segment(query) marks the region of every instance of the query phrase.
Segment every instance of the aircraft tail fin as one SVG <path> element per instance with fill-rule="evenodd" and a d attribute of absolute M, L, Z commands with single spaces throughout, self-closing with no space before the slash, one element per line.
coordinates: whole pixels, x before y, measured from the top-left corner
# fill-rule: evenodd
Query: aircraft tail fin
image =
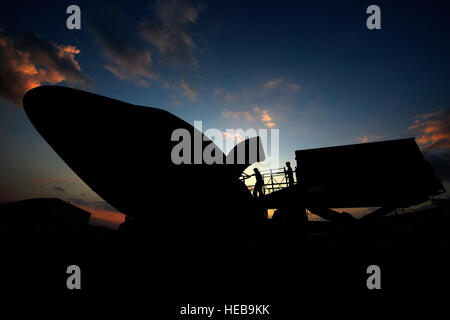
<path fill-rule="evenodd" d="M 234 169 L 233 175 L 240 176 L 245 169 L 249 166 L 254 163 L 263 161 L 266 159 L 264 150 L 260 136 L 249 138 L 239 143 L 230 151 L 226 157 L 226 165 L 233 165 Z"/>

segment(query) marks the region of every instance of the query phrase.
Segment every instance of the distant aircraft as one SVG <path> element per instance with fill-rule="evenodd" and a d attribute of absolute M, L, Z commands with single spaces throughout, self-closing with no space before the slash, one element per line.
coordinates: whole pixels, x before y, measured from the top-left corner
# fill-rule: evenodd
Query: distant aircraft
<path fill-rule="evenodd" d="M 75 173 L 94 191 L 111 205 L 134 220 L 139 232 L 156 246 L 165 245 L 183 246 L 239 242 L 244 241 L 250 232 L 251 227 L 260 217 L 247 188 L 239 178 L 245 168 L 252 163 L 248 155 L 248 146 L 256 141 L 247 140 L 240 143 L 247 151 L 245 164 L 174 164 L 171 160 L 171 150 L 179 141 L 171 141 L 172 131 L 183 127 L 193 136 L 197 129 L 176 116 L 162 109 L 134 105 L 84 91 L 58 86 L 41 86 L 28 91 L 24 97 L 23 104 L 27 115 L 40 134 Z M 255 137 L 259 149 L 257 161 L 264 161 L 264 152 L 259 138 Z M 202 150 L 214 142 L 204 136 Z M 213 146 L 218 153 L 223 153 L 217 146 Z"/>

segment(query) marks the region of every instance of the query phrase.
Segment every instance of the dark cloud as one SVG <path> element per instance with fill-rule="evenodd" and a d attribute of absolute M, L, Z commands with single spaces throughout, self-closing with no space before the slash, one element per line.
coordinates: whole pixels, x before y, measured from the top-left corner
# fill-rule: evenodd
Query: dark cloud
<path fill-rule="evenodd" d="M 202 9 L 203 5 L 193 5 L 190 1 L 186 0 L 157 0 L 155 8 L 156 14 L 159 19 L 164 26 L 174 26 L 178 25 L 181 26 L 185 25 L 189 23 L 195 23 L 198 16 L 200 10 Z"/>
<path fill-rule="evenodd" d="M 68 46 L 59 45 L 30 33 L 17 37 L 6 37 L 0 30 L 0 97 L 9 101 L 17 105 L 21 106 L 24 93 L 31 88 L 44 84 L 55 84 L 64 81 L 74 84 L 81 85 L 87 85 L 89 81 L 74 57 L 81 52 L 74 46 L 66 45 Z"/>
<path fill-rule="evenodd" d="M 62 192 L 65 192 L 65 189 L 60 187 L 55 187 L 57 186 L 53 187 L 54 190 Z"/>
<path fill-rule="evenodd" d="M 89 28 L 94 32 L 96 39 L 101 46 L 104 56 L 109 60 L 105 67 L 120 78 L 128 80 L 144 86 L 150 85 L 152 80 L 168 85 L 167 81 L 163 80 L 160 75 L 155 69 L 155 58 L 160 63 L 171 65 L 195 66 L 197 62 L 193 55 L 195 44 L 186 28 L 190 24 L 196 21 L 200 8 L 185 0 L 170 0 L 166 1 L 156 1 L 153 12 L 149 12 L 150 17 L 140 22 L 133 20 L 118 7 L 105 7 L 95 15 L 88 17 Z"/>
<path fill-rule="evenodd" d="M 96 14 L 90 17 L 88 22 L 90 30 L 94 32 L 96 39 L 100 44 L 104 55 L 109 61 L 104 67 L 120 78 L 132 81 L 140 85 L 146 86 L 150 84 L 147 80 L 152 80 L 161 81 L 160 77 L 157 72 L 153 69 L 152 62 L 152 55 L 148 43 L 140 36 L 140 32 L 137 23 L 123 12 L 119 7 L 105 7 Z"/>
<path fill-rule="evenodd" d="M 155 8 L 156 19 L 148 19 L 141 24 L 141 33 L 144 38 L 158 49 L 158 53 L 165 63 L 172 65 L 182 64 L 188 66 L 197 66 L 197 61 L 193 55 L 195 45 L 189 33 L 185 30 L 187 25 L 195 22 L 202 7 L 193 5 L 190 1 L 171 0 L 166 1 L 157 1 Z"/>

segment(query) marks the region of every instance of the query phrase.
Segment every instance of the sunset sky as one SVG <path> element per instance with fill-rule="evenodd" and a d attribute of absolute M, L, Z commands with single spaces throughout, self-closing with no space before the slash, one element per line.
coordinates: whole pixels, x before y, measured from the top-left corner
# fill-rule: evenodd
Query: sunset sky
<path fill-rule="evenodd" d="M 193 124 L 194 119 L 203 121 L 203 128 L 233 129 L 238 128 L 278 128 L 280 132 L 280 162 L 294 161 L 294 150 L 373 141 L 414 137 L 449 190 L 450 172 L 450 25 L 449 12 L 443 1 L 404 1 L 376 2 L 381 8 L 381 30 L 367 30 L 366 25 L 366 8 L 374 2 L 358 1 L 169 1 L 88 2 L 84 1 L 1 1 L 0 9 L 0 202 L 37 197 L 58 197 L 93 212 L 96 220 L 121 221 L 121 217 L 74 174 L 39 135 L 24 113 L 21 102 L 24 93 L 30 88 L 45 84 L 55 84 L 79 88 L 134 104 L 152 106 L 167 110 Z M 81 9 L 81 30 L 68 30 L 66 26 L 66 7 L 76 3 Z"/>

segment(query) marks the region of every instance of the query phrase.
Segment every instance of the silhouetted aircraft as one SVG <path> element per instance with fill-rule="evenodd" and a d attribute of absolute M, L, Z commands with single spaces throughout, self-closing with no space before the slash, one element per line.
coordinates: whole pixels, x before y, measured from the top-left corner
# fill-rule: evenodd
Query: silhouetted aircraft
<path fill-rule="evenodd" d="M 59 86 L 41 86 L 28 91 L 24 97 L 23 104 L 27 115 L 40 134 L 75 173 L 102 198 L 120 211 L 133 219 L 135 227 L 157 247 L 169 245 L 181 246 L 188 245 L 244 242 L 255 222 L 263 217 L 252 203 L 252 198 L 245 185 L 238 178 L 250 163 L 249 148 L 254 142 L 258 147 L 257 161 L 265 160 L 263 149 L 259 137 L 243 141 L 232 150 L 228 156 L 236 158 L 238 148 L 245 147 L 245 161 L 241 164 L 183 164 L 175 165 L 171 159 L 172 148 L 180 142 L 171 140 L 171 136 L 175 129 L 186 129 L 194 140 L 194 134 L 200 135 L 202 142 L 200 147 L 202 151 L 209 146 L 226 160 L 226 155 L 209 139 L 191 125 L 174 115 L 161 109 L 134 105 L 84 91 Z M 190 163 L 194 163 L 195 144 L 192 140 Z"/>
<path fill-rule="evenodd" d="M 38 131 L 69 167 L 99 195 L 117 209 L 133 219 L 133 233 L 146 238 L 160 248 L 172 247 L 246 244 L 258 230 L 259 223 L 265 220 L 261 210 L 269 208 L 280 209 L 275 216 L 283 216 L 288 220 L 297 220 L 301 226 L 306 222 L 305 208 L 331 221 L 342 223 L 354 221 L 352 215 L 335 212 L 330 208 L 357 207 L 381 207 L 363 219 L 368 221 L 385 215 L 395 209 L 421 203 L 445 191 L 440 181 L 413 139 L 406 139 L 296 151 L 297 169 L 297 184 L 254 201 L 245 184 L 238 179 L 248 165 L 264 159 L 264 152 L 259 137 L 252 138 L 238 144 L 227 156 L 208 138 L 192 126 L 169 112 L 160 109 L 133 105 L 87 92 L 64 87 L 44 86 L 27 91 L 23 102 L 26 113 Z M 186 129 L 192 142 L 187 150 L 189 163 L 174 164 L 171 155 L 179 140 L 171 138 L 176 129 Z M 210 150 L 223 164 L 195 164 L 199 148 L 201 154 Z M 239 150 L 244 150 L 244 162 L 237 164 Z M 252 159 L 250 153 L 255 145 L 257 155 Z"/>
<path fill-rule="evenodd" d="M 390 273 L 383 274 L 383 281 L 393 283 L 399 288 L 409 284 L 409 279 L 417 279 L 418 270 L 426 268 L 427 284 L 430 275 L 435 275 L 435 283 L 442 281 L 443 271 L 436 273 L 436 266 L 448 269 L 441 259 L 448 250 L 448 204 L 413 215 L 401 215 L 377 219 L 396 208 L 420 203 L 445 190 L 413 139 L 409 139 L 296 151 L 298 183 L 255 200 L 239 177 L 244 169 L 253 162 L 246 151 L 244 164 L 173 164 L 171 157 L 172 148 L 180 142 L 171 140 L 173 130 L 183 128 L 193 136 L 200 134 L 202 138 L 201 150 L 211 148 L 224 159 L 228 158 L 211 141 L 183 120 L 161 109 L 133 105 L 87 92 L 61 87 L 44 86 L 30 90 L 24 97 L 25 112 L 41 135 L 74 172 L 104 199 L 134 221 L 120 231 L 100 232 L 81 231 L 62 238 L 54 232 L 41 237 L 65 245 L 66 238 L 76 238 L 72 242 L 80 246 L 80 253 L 88 252 L 103 262 L 93 271 L 90 257 L 84 259 L 94 280 L 88 283 L 109 291 L 122 287 L 129 293 L 133 283 L 142 287 L 163 288 L 172 296 L 181 289 L 184 303 L 196 288 L 209 299 L 212 293 L 240 294 L 244 297 L 259 295 L 263 298 L 273 295 L 286 298 L 293 290 L 286 290 L 286 283 L 296 290 L 301 287 L 318 290 L 322 298 L 324 289 L 335 288 L 340 295 L 343 288 L 366 288 L 361 273 L 365 271 L 369 263 L 381 263 Z M 192 260 L 173 252 L 193 252 L 182 249 L 207 246 L 214 249 L 224 246 L 246 247 L 249 241 L 251 246 L 237 259 L 195 255 Z M 369 223 L 358 223 L 352 215 L 335 212 L 332 207 L 376 206 L 380 208 L 368 216 Z M 306 223 L 305 208 L 331 221 Z M 256 141 L 259 147 L 257 161 L 265 158 L 258 138 L 241 143 L 248 152 L 252 141 Z M 261 212 L 265 208 L 279 209 L 272 220 L 266 220 Z M 27 247 L 34 238 L 20 236 L 21 249 Z M 392 266 L 404 262 L 405 256 L 409 259 L 401 268 L 401 273 L 392 273 Z M 111 252 L 117 259 L 103 254 L 111 241 Z M 195 144 L 191 145 L 190 156 L 194 163 Z M 81 214 L 76 221 L 86 222 L 86 215 Z M 151 284 L 141 285 L 150 274 Z M 228 157 L 236 157 L 238 145 Z M 45 248 L 48 242 L 42 241 L 37 244 Z M 144 251 L 150 259 L 140 259 Z M 418 288 L 413 280 L 408 288 Z M 55 287 L 60 286 L 59 277 L 55 280 Z M 96 242 L 99 249 L 90 249 Z M 61 211 L 67 211 L 67 206 L 63 205 Z M 81 261 L 69 256 L 70 261 Z M 400 275 L 407 281 L 398 281 Z"/>

